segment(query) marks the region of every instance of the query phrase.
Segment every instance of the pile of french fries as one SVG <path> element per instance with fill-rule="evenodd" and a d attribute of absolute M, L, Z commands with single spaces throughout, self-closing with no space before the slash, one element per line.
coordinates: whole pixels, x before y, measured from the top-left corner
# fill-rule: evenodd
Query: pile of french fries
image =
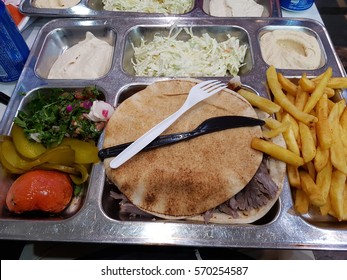
<path fill-rule="evenodd" d="M 273 96 L 273 101 L 256 95 L 243 89 L 237 91 L 254 106 L 277 117 L 265 119 L 267 128 L 263 133 L 263 139 L 255 138 L 252 142 L 252 147 L 286 163 L 288 179 L 294 194 L 294 209 L 301 214 L 307 214 L 312 207 L 319 210 L 322 216 L 329 215 L 334 217 L 339 221 L 347 220 L 347 109 L 345 99 L 336 100 L 335 90 L 347 88 L 347 77 L 332 77 L 332 69 L 328 68 L 325 72 L 315 78 L 308 78 L 304 72 L 297 83 L 285 77 L 271 65 L 266 72 L 267 83 Z M 286 143 L 286 147 L 281 147 L 268 140 L 280 134 L 281 132 Z"/>

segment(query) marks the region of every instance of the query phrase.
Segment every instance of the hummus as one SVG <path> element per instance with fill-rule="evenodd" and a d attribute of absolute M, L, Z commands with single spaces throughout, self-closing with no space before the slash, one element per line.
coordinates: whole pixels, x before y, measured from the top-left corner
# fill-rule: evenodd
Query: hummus
<path fill-rule="evenodd" d="M 321 49 L 316 38 L 301 31 L 289 30 L 274 30 L 274 31 L 265 33 L 260 39 L 260 45 L 263 58 L 266 63 L 280 69 L 316 69 L 320 66 L 321 60 Z"/>
<path fill-rule="evenodd" d="M 35 7 L 40 8 L 47 8 L 62 9 L 69 8 L 74 6 L 78 4 L 81 0 L 35 0 L 34 5 Z"/>
<path fill-rule="evenodd" d="M 111 45 L 104 41 L 97 38 L 91 33 L 87 31 L 85 40 L 82 41 L 68 49 L 61 55 L 58 58 L 54 63 L 48 75 L 48 79 L 93 79 L 98 78 L 106 74 L 110 68 L 112 60 L 113 48 Z"/>
<path fill-rule="evenodd" d="M 253 0 L 242 0 L 244 1 L 236 0 L 210 0 L 209 8 L 210 12 L 210 15 L 218 17 L 261 17 L 265 8 L 262 5 L 258 4 Z"/>

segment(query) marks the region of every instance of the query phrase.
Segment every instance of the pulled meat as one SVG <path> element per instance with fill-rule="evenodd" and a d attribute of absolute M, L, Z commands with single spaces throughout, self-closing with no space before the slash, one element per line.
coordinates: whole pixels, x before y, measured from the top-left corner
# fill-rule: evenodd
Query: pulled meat
<path fill-rule="evenodd" d="M 278 187 L 271 178 L 269 171 L 266 165 L 266 160 L 264 158 L 255 175 L 247 185 L 241 191 L 224 203 L 220 205 L 215 209 L 208 210 L 204 214 L 204 219 L 205 223 L 208 223 L 212 216 L 214 211 L 217 210 L 233 217 L 234 219 L 239 217 L 238 211 L 247 211 L 259 208 L 265 205 L 275 198 L 278 191 Z M 111 195 L 114 199 L 119 200 L 120 210 L 120 214 L 128 216 L 129 219 L 133 219 L 137 217 L 155 217 L 143 211 L 130 202 L 124 195 L 111 191 Z"/>
<path fill-rule="evenodd" d="M 111 197 L 115 199 L 116 200 L 120 200 L 119 204 L 120 208 L 120 216 L 128 216 L 129 219 L 134 219 L 139 216 L 140 217 L 154 218 L 154 216 L 150 214 L 143 211 L 129 201 L 125 195 L 117 192 L 111 191 L 110 193 Z"/>
<path fill-rule="evenodd" d="M 239 217 L 238 216 L 238 211 L 248 211 L 252 209 L 256 209 L 261 207 L 265 205 L 275 198 L 278 191 L 278 186 L 274 182 L 271 177 L 267 168 L 265 159 L 264 158 L 261 164 L 255 175 L 247 185 L 238 193 L 230 199 L 218 207 L 218 210 L 235 218 Z"/>

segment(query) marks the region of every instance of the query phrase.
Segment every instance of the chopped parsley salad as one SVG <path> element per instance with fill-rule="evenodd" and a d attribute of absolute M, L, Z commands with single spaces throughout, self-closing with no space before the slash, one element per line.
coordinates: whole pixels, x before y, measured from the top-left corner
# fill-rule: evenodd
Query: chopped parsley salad
<path fill-rule="evenodd" d="M 98 118 L 96 119 L 91 117 L 90 113 L 93 109 L 93 105 L 98 105 L 97 100 L 102 99 L 103 95 L 96 87 L 87 87 L 82 89 L 74 89 L 70 90 L 58 89 L 51 89 L 50 92 L 39 91 L 37 95 L 26 105 L 24 110 L 19 111 L 17 116 L 14 121 L 15 124 L 23 128 L 24 132 L 28 139 L 41 143 L 47 148 L 55 147 L 61 143 L 64 137 L 75 138 L 82 140 L 92 140 L 96 142 L 101 134 L 106 123 L 107 117 L 110 117 L 113 112 L 113 108 L 109 104 L 102 102 L 108 109 L 102 109 L 101 115 L 107 116 L 103 119 Z"/>

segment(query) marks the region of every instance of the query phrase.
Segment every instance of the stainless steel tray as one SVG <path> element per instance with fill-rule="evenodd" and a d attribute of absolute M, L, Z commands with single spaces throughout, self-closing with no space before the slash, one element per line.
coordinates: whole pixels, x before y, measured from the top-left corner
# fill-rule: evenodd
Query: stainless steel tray
<path fill-rule="evenodd" d="M 188 18 L 166 17 L 139 17 L 141 18 L 67 19 L 53 20 L 44 26 L 39 33 L 0 125 L 0 134 L 8 134 L 11 128 L 13 118 L 27 97 L 23 97 L 20 93 L 27 92 L 29 96 L 39 89 L 63 87 L 64 88 L 80 88 L 90 85 L 96 85 L 105 95 L 106 100 L 115 105 L 150 83 L 171 78 L 136 77 L 129 66 L 132 53 L 130 46 L 130 41 L 136 44 L 141 36 L 149 38 L 156 32 L 166 34 L 172 25 L 190 27 L 197 33 L 205 31 L 216 37 L 228 32 L 240 37 L 241 42 L 249 45 L 249 50 L 246 57 L 247 65 L 241 69 L 240 74 L 243 83 L 261 95 L 268 96 L 266 85 L 265 72 L 268 66 L 262 59 L 259 43 L 259 37 L 263 32 L 274 29 L 298 29 L 312 34 L 317 37 L 323 50 L 321 69 L 305 71 L 308 76 L 316 76 L 330 66 L 335 76 L 346 75 L 333 47 L 326 29 L 316 21 L 306 20 L 274 18 L 260 18 L 255 21 L 249 18 L 242 19 L 208 18 L 204 17 Z M 2 211 L 0 215 L 0 239 L 91 242 L 119 243 L 126 244 L 159 244 L 193 246 L 277 248 L 304 249 L 324 249 L 347 250 L 347 223 L 312 219 L 294 214 L 291 192 L 287 182 L 279 200 L 266 216 L 255 224 L 239 225 L 228 225 L 206 224 L 196 222 L 157 220 L 124 220 L 119 216 L 117 202 L 111 199 L 109 193 L 112 186 L 106 183 L 103 163 L 98 163 L 93 168 L 87 192 L 80 210 L 72 216 L 59 219 L 55 218 L 28 219 L 9 215 Z M 50 64 L 61 48 L 69 46 L 82 39 L 86 31 L 90 31 L 110 42 L 114 47 L 114 53 L 112 67 L 106 75 L 96 80 L 52 80 L 45 78 Z M 4 209 L 4 198 L 11 179 L 0 173 L 0 209 Z M 280 70 L 284 75 L 290 77 L 300 77 L 303 70 Z M 226 83 L 231 77 L 217 77 Z M 104 140 L 100 139 L 99 148 Z M 203 80 L 209 77 L 198 77 Z M 341 96 L 345 98 L 346 92 Z"/>
<path fill-rule="evenodd" d="M 127 16 L 131 17 L 138 16 L 149 16 L 166 17 L 167 15 L 158 13 L 154 14 L 127 12 L 122 12 L 108 11 L 104 10 L 103 5 L 101 0 L 81 0 L 76 6 L 66 9 L 57 9 L 39 8 L 35 7 L 35 0 L 22 0 L 19 6 L 19 9 L 23 14 L 31 16 L 56 17 L 122 17 Z M 209 4 L 210 0 L 191 0 L 192 3 L 191 10 L 184 14 L 176 15 L 174 16 L 191 17 L 211 17 L 209 14 Z M 264 6 L 263 17 L 282 17 L 279 0 L 256 0 L 256 2 Z"/>

